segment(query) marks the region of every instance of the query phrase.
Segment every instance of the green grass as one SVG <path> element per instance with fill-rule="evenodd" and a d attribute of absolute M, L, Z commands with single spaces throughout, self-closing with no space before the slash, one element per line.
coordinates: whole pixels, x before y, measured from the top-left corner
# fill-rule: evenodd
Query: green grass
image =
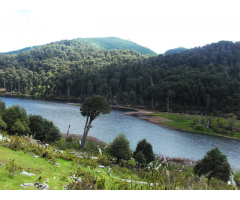
<path fill-rule="evenodd" d="M 74 149 L 69 149 L 64 151 L 63 155 L 52 151 L 57 148 L 53 143 L 46 149 L 31 143 L 33 142 L 30 137 L 25 137 L 11 136 L 11 141 L 0 142 L 1 146 L 0 147 L 0 164 L 5 165 L 13 158 L 15 163 L 23 169 L 10 178 L 6 167 L 0 167 L 0 190 L 36 190 L 35 187 L 25 189 L 19 186 L 24 183 L 36 183 L 41 175 L 42 178 L 40 182 L 45 182 L 48 178 L 50 183 L 47 183 L 52 190 L 63 190 L 63 186 L 66 186 L 70 183 L 75 183 L 75 181 L 71 179 L 71 175 L 76 174 L 76 176 L 81 177 L 83 181 L 79 183 L 86 187 L 89 182 L 91 184 L 87 178 L 90 177 L 97 181 L 96 186 L 97 186 L 102 177 L 105 179 L 105 189 L 110 190 L 130 190 L 153 189 L 157 190 L 170 189 L 205 189 L 207 182 L 206 177 L 201 183 L 192 175 L 193 171 L 193 167 L 187 167 L 186 165 L 181 173 L 174 170 L 182 168 L 182 165 L 170 163 L 166 169 L 168 170 L 168 175 L 167 175 L 163 165 L 158 171 L 153 169 L 149 171 L 145 168 L 134 168 L 132 169 L 125 167 L 128 166 L 127 162 L 123 162 L 121 167 L 109 161 L 113 157 L 110 157 L 106 154 L 100 157 L 98 153 L 91 156 L 98 156 L 99 160 L 94 160 L 87 158 L 78 158 L 70 153 Z M 214 178 L 209 186 L 209 189 L 230 189 L 227 184 Z M 55 158 L 60 165 L 53 165 L 45 158 L 40 157 L 35 158 L 27 152 L 35 152 L 41 154 L 48 151 L 47 157 L 50 159 Z M 158 185 L 151 187 L 148 185 L 135 184 L 134 181 L 142 181 L 150 183 L 158 183 Z M 18 174 L 23 171 L 26 171 L 37 175 L 31 177 Z M 110 166 L 112 176 L 108 175 L 106 166 Z M 132 184 L 115 178 L 124 179 L 128 179 L 133 181 Z M 20 151 L 11 150 L 10 148 L 15 148 L 14 144 L 19 147 Z M 105 165 L 104 169 L 98 167 L 97 165 Z M 159 161 L 155 164 L 157 165 L 163 161 Z M 99 173 L 94 171 L 96 170 L 100 171 Z M 81 189 L 82 185 L 77 188 Z M 60 157 L 65 159 L 67 160 L 60 159 Z M 87 182 L 84 183 L 85 179 Z"/>
<path fill-rule="evenodd" d="M 77 164 L 73 164 L 73 161 L 68 161 L 61 159 L 57 159 L 57 163 L 61 166 L 49 164 L 46 159 L 41 157 L 35 158 L 27 153 L 26 154 L 22 151 L 16 151 L 0 146 L 0 162 L 2 165 L 6 165 L 10 159 L 14 159 L 16 164 L 20 165 L 24 169 L 21 171 L 24 171 L 36 174 L 35 176 L 31 176 L 19 175 L 20 171 L 16 173 L 13 177 L 8 177 L 8 172 L 5 167 L 0 167 L 0 190 L 28 190 L 30 189 L 35 190 L 35 188 L 29 188 L 25 189 L 19 186 L 24 183 L 36 183 L 39 177 L 43 177 L 41 182 L 45 182 L 48 178 L 50 183 L 47 183 L 51 189 L 56 190 L 62 190 L 64 186 L 73 181 L 70 176 L 71 172 L 76 171 L 78 167 Z M 98 178 L 104 177 L 106 181 L 105 182 L 106 189 L 113 185 L 113 183 L 117 181 L 114 177 L 129 179 L 142 180 L 137 175 L 132 173 L 132 170 L 125 168 L 118 167 L 113 171 L 111 173 L 113 177 L 109 176 L 106 172 L 107 168 L 102 169 L 97 167 L 94 169 L 89 169 L 86 167 L 81 167 L 81 169 L 90 172 Z M 63 176 L 67 177 L 66 181 L 59 180 Z M 100 171 L 100 173 L 94 171 L 96 170 Z M 116 186 L 117 187 L 119 183 L 117 183 Z M 54 180 L 54 176 L 56 179 Z"/>
<path fill-rule="evenodd" d="M 218 133 L 214 132 L 212 128 L 209 128 L 208 131 L 205 127 L 203 130 L 196 130 L 194 125 L 190 124 L 195 120 L 193 119 L 199 119 L 195 116 L 186 115 L 182 115 L 171 113 L 155 113 L 151 114 L 147 114 L 147 115 L 152 116 L 156 116 L 163 117 L 170 120 L 162 123 L 165 124 L 173 128 L 186 131 L 193 132 L 208 134 L 218 135 L 223 136 L 229 136 L 227 135 L 222 133 Z M 240 132 L 234 132 L 230 137 L 236 138 L 240 138 Z M 215 119 L 213 119 L 212 125 L 215 126 L 216 126 L 216 122 L 217 123 Z M 224 123 L 227 124 L 227 119 L 223 119 Z M 232 132 L 230 131 L 226 131 L 230 133 Z M 238 124 L 239 124 L 239 122 L 235 122 Z M 204 120 L 204 117 L 203 118 Z"/>
<path fill-rule="evenodd" d="M 23 170 L 37 175 L 29 177 L 29 176 L 20 175 L 17 172 L 12 178 L 8 177 L 8 173 L 5 167 L 0 167 L 0 190 L 16 190 L 23 189 L 19 186 L 24 183 L 36 183 L 38 179 L 41 175 L 43 181 L 49 179 L 48 185 L 53 189 L 63 189 L 63 185 L 67 185 L 67 182 L 61 181 L 59 180 L 61 176 L 71 172 L 72 171 L 71 166 L 71 162 L 60 159 L 57 159 L 57 161 L 61 166 L 49 164 L 46 159 L 41 157 L 35 158 L 31 155 L 26 154 L 22 151 L 17 152 L 7 148 L 0 147 L 0 163 L 6 165 L 10 158 L 14 159 L 16 164 L 20 165 L 23 169 Z M 53 181 L 54 176 L 57 178 Z"/>

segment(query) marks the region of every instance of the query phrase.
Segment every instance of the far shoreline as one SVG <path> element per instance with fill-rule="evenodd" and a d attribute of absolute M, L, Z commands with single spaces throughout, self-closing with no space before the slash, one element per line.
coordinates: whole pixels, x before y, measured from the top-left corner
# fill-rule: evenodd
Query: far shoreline
<path fill-rule="evenodd" d="M 124 113 L 126 115 L 130 115 L 138 118 L 142 120 L 145 120 L 160 126 L 174 130 L 183 131 L 193 133 L 198 133 L 207 135 L 216 136 L 220 137 L 233 139 L 238 140 L 240 140 L 240 138 L 230 137 L 232 136 L 227 136 L 216 134 L 212 134 L 205 132 L 201 132 L 183 129 L 176 128 L 176 127 L 164 124 L 164 122 L 169 121 L 167 118 L 165 118 L 157 116 L 152 116 L 149 114 L 154 113 L 162 113 L 152 110 L 148 110 L 130 107 L 118 105 L 109 105 L 113 108 L 117 108 L 129 110 L 135 110 L 130 112 L 129 111 Z M 9 95 L 19 95 L 33 97 L 41 97 L 50 98 L 54 100 L 70 100 L 75 101 L 75 103 L 71 102 L 72 103 L 69 102 L 66 104 L 79 106 L 81 105 L 81 101 L 77 98 L 76 99 L 68 98 L 54 97 L 40 96 L 34 95 L 20 94 L 16 94 L 8 92 L 6 92 L 2 90 L 0 90 L 0 94 Z M 139 114 L 143 116 L 137 116 L 135 115 L 140 115 Z"/>

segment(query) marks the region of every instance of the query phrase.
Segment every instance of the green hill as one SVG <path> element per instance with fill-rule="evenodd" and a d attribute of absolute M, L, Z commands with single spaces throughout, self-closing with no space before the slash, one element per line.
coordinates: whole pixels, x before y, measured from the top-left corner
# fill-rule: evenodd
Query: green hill
<path fill-rule="evenodd" d="M 108 49 L 106 50 L 115 49 L 119 49 L 117 50 L 124 49 L 128 49 L 135 50 L 141 53 L 142 54 L 156 55 L 156 53 L 151 50 L 147 48 L 130 41 L 115 37 L 106 37 L 104 38 L 80 38 L 76 39 L 76 40 L 90 44 L 95 47 L 99 49 Z"/>
<path fill-rule="evenodd" d="M 187 48 L 181 47 L 173 49 L 171 49 L 167 50 L 164 54 L 166 55 L 176 53 L 178 53 L 182 51 L 187 50 Z"/>
<path fill-rule="evenodd" d="M 8 55 L 15 54 L 29 50 L 37 47 L 38 46 L 35 46 L 31 47 L 27 47 L 17 50 L 7 52 L 1 53 L 0 51 L 0 55 L 5 55 L 3 54 Z"/>
<path fill-rule="evenodd" d="M 172 112 L 199 111 L 205 113 L 210 112 L 233 113 L 240 118 L 240 42 L 221 41 L 217 43 L 213 43 L 202 47 L 197 47 L 177 53 L 165 55 L 160 54 L 155 56 L 144 55 L 134 50 L 99 49 L 85 42 L 81 42 L 77 40 L 65 40 L 44 45 L 16 54 L 10 55 L 0 55 L 0 88 L 6 88 L 6 91 L 25 94 L 38 95 L 47 95 L 77 98 L 83 100 L 88 96 L 95 94 L 103 95 L 111 102 L 116 102 L 120 104 L 148 106 L 162 111 L 168 111 L 166 100 L 168 98 L 169 108 Z"/>

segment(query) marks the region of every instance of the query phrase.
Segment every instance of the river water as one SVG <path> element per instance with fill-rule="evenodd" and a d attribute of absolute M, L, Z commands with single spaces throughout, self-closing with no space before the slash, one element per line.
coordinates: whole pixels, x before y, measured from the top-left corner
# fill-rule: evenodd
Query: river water
<path fill-rule="evenodd" d="M 228 160 L 234 170 L 240 170 L 240 158 L 239 154 L 240 150 L 240 140 L 236 140 L 232 139 L 208 135 L 175 130 L 167 128 L 139 119 L 135 117 L 123 114 L 127 109 L 113 109 L 110 114 L 99 116 L 93 123 L 88 135 L 95 137 L 105 142 L 111 142 L 120 133 L 125 134 L 130 143 L 131 149 L 135 149 L 139 140 L 145 139 L 152 144 L 154 153 L 164 155 L 170 157 L 191 159 L 196 161 L 202 158 L 205 154 L 205 153 L 213 148 L 218 147 L 228 158 Z M 42 98 L 31 97 L 17 98 L 13 96 L 1 95 L 0 99 L 6 103 L 6 107 L 18 104 L 26 109 L 27 113 L 41 115 L 45 118 L 54 122 L 55 125 L 59 128 L 62 133 L 66 133 L 69 125 L 71 124 L 70 133 L 79 134 L 83 134 L 83 128 L 87 118 L 80 116 L 80 106 L 69 105 L 67 101 L 53 100 Z"/>

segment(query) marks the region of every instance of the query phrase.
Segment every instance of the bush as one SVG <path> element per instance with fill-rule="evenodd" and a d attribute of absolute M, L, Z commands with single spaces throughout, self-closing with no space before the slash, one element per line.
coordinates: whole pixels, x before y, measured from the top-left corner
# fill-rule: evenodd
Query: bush
<path fill-rule="evenodd" d="M 109 157 L 108 157 L 104 155 L 100 156 L 98 156 L 98 158 L 97 162 L 101 164 L 101 165 L 108 166 L 110 165 L 110 163 L 109 159 L 110 161 Z"/>
<path fill-rule="evenodd" d="M 117 158 L 117 162 L 119 165 L 120 159 L 128 160 L 130 159 L 132 154 L 130 149 L 129 142 L 126 138 L 126 136 L 125 135 L 120 133 L 113 141 L 110 146 L 109 149 L 109 153 L 113 156 Z"/>
<path fill-rule="evenodd" d="M 13 177 L 15 173 L 22 170 L 22 167 L 21 167 L 17 164 L 14 162 L 14 158 L 13 161 L 11 158 L 10 161 L 7 163 L 6 168 L 7 172 L 8 170 L 9 176 L 9 177 Z"/>
<path fill-rule="evenodd" d="M 132 168 L 136 166 L 136 162 L 134 158 L 130 159 L 132 160 L 129 160 L 127 164 L 128 164 L 128 167 Z"/>
<path fill-rule="evenodd" d="M 101 178 L 97 180 L 96 184 L 98 189 L 102 190 L 105 189 L 105 179 L 106 178 L 102 177 Z"/>
<path fill-rule="evenodd" d="M 195 130 L 199 130 L 203 131 L 204 129 L 204 125 L 202 124 L 198 124 L 195 126 Z"/>
<path fill-rule="evenodd" d="M 139 151 L 135 156 L 136 161 L 140 163 L 144 166 L 145 166 L 146 162 L 146 160 L 144 154 L 143 155 L 142 151 Z"/>

